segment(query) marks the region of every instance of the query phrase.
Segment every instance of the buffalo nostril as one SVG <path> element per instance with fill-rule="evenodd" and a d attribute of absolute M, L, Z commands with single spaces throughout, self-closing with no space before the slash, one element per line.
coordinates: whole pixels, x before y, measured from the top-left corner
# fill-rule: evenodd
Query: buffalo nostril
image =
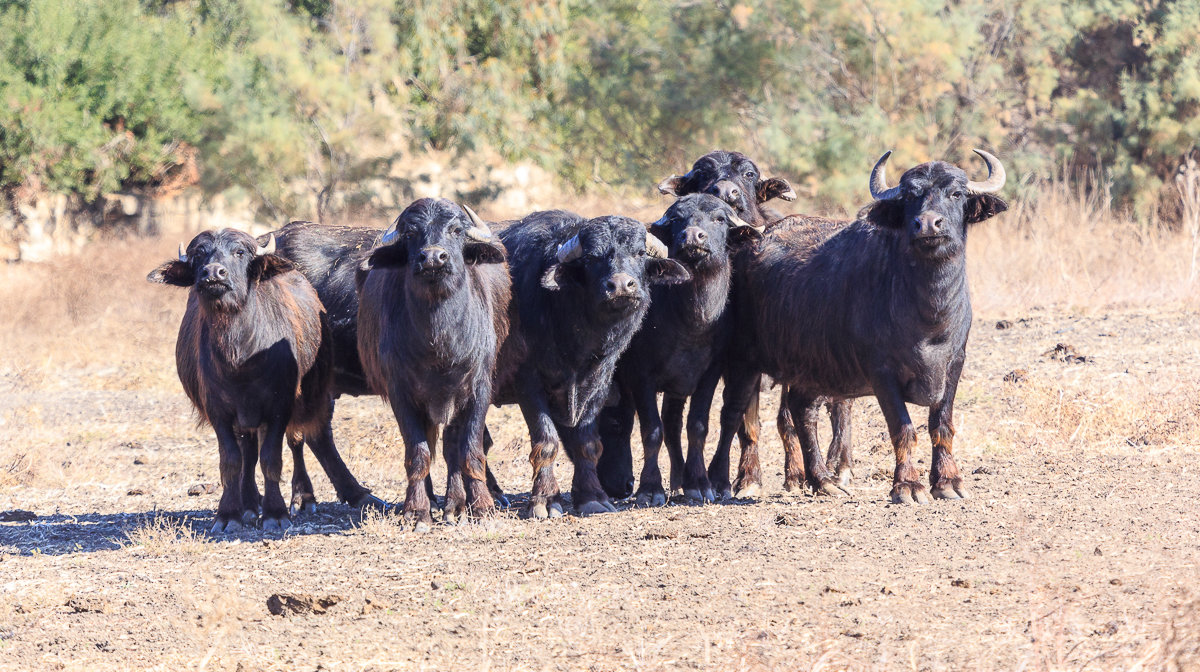
<path fill-rule="evenodd" d="M 228 275 L 228 271 L 223 267 L 217 267 L 213 272 L 217 279 L 221 280 L 225 280 Z"/>
<path fill-rule="evenodd" d="M 636 281 L 632 278 L 627 278 L 624 284 L 624 289 L 628 291 L 632 291 L 632 290 L 636 289 Z"/>
<path fill-rule="evenodd" d="M 696 239 L 701 242 L 705 241 L 708 237 L 707 233 L 703 231 L 696 232 Z"/>

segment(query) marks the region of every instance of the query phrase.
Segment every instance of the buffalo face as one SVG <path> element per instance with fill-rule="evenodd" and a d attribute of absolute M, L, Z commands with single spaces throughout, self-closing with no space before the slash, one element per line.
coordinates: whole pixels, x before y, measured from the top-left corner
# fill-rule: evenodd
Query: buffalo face
<path fill-rule="evenodd" d="M 461 282 L 467 265 L 485 263 L 501 263 L 505 261 L 504 249 L 485 223 L 469 208 L 444 199 L 423 198 L 411 203 L 383 234 L 367 263 L 367 268 L 407 268 L 414 287 L 423 287 L 433 293 Z"/>
<path fill-rule="evenodd" d="M 257 282 L 293 268 L 291 262 L 274 254 L 275 244 L 273 235 L 264 246 L 246 233 L 231 229 L 225 229 L 218 232 L 201 232 L 189 244 L 185 250 L 181 244 L 177 259 L 163 264 L 148 275 L 148 281 L 184 287 L 192 287 L 202 304 L 210 309 L 223 312 L 234 312 L 244 307 L 250 291 Z"/>
<path fill-rule="evenodd" d="M 589 220 L 582 225 L 576 234 L 559 245 L 555 253 L 555 260 L 543 276 L 542 285 L 547 289 L 558 290 L 569 284 L 582 289 L 591 304 L 601 313 L 629 313 L 645 308 L 650 298 L 648 287 L 653 284 L 671 284 L 688 281 L 690 273 L 677 262 L 667 258 L 667 248 L 640 223 L 627 217 L 608 216 Z"/>
<path fill-rule="evenodd" d="M 797 197 L 787 181 L 781 178 L 763 178 L 756 164 L 742 153 L 717 150 L 700 157 L 686 175 L 669 177 L 657 186 L 662 193 L 678 196 L 696 193 L 709 194 L 730 205 L 743 220 L 755 225 L 763 224 L 760 205 L 775 198 L 793 200 Z"/>
<path fill-rule="evenodd" d="M 742 220 L 731 206 L 713 196 L 705 194 L 690 194 L 677 200 L 659 220 L 650 226 L 650 231 L 667 245 L 670 257 L 681 261 L 689 270 L 698 271 L 710 270 L 727 263 L 729 250 L 761 238 L 761 230 Z"/>
<path fill-rule="evenodd" d="M 878 200 L 867 209 L 867 219 L 878 226 L 896 231 L 903 239 L 915 257 L 936 262 L 955 258 L 965 251 L 966 226 L 987 219 L 1007 209 L 1007 204 L 994 193 L 1003 187 L 1005 180 L 1004 168 L 997 158 L 986 152 L 975 150 L 987 164 L 989 177 L 981 182 L 971 181 L 963 170 L 951 164 L 939 161 L 922 164 L 905 171 L 896 187 L 887 188 L 884 168 L 891 151 L 882 156 L 872 171 L 870 184 L 872 196 Z"/>

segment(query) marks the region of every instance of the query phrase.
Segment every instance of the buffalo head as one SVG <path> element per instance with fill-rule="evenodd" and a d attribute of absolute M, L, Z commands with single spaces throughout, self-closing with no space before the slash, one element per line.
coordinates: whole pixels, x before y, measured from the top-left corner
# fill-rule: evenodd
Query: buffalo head
<path fill-rule="evenodd" d="M 688 173 L 682 176 L 673 175 L 660 183 L 657 188 L 664 194 L 679 196 L 695 193 L 703 193 L 715 196 L 731 206 L 743 220 L 757 226 L 765 224 L 761 205 L 775 198 L 791 201 L 797 197 L 787 181 L 781 178 L 763 178 L 756 164 L 746 156 L 738 152 L 715 150 L 697 159 Z"/>
<path fill-rule="evenodd" d="M 272 235 L 263 246 L 248 234 L 231 228 L 216 232 L 206 231 L 199 234 L 185 248 L 180 244 L 177 259 L 164 263 L 146 277 L 152 282 L 193 288 L 203 306 L 220 311 L 232 312 L 244 307 L 250 291 L 257 282 L 294 268 L 290 261 L 275 254 L 275 241 Z"/>

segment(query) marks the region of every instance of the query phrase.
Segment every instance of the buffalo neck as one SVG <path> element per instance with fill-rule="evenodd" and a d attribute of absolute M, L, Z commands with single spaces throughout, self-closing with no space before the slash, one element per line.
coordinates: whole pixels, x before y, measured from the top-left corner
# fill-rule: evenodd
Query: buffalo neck
<path fill-rule="evenodd" d="M 964 312 L 970 308 L 966 269 L 965 248 L 948 257 L 935 259 L 914 255 L 908 247 L 909 242 L 893 237 L 891 243 L 889 271 L 894 281 L 894 306 L 906 306 L 926 328 L 937 331 L 956 326 Z"/>
<path fill-rule="evenodd" d="M 703 264 L 689 269 L 692 274 L 692 279 L 683 284 L 666 287 L 664 294 L 671 294 L 682 300 L 672 300 L 666 302 L 677 323 L 687 326 L 692 331 L 704 331 L 718 321 L 724 313 L 728 302 L 732 276 L 731 265 L 727 263 Z"/>
<path fill-rule="evenodd" d="M 404 285 L 403 293 L 410 333 L 421 336 L 411 342 L 428 348 L 436 358 L 461 359 L 463 347 L 469 347 L 470 339 L 466 337 L 472 326 L 473 306 L 467 271 L 449 275 L 443 283 L 434 287 L 422 286 L 413 278 L 395 274 L 395 281 Z"/>

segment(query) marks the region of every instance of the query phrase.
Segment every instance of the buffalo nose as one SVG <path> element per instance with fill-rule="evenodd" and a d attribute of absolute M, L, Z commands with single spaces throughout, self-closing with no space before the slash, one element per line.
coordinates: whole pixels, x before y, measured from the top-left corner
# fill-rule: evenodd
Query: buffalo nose
<path fill-rule="evenodd" d="M 709 237 L 707 232 L 697 227 L 688 227 L 685 231 L 685 246 L 701 245 L 705 243 Z"/>
<path fill-rule="evenodd" d="M 448 253 L 445 249 L 438 247 L 427 247 L 422 250 L 419 256 L 419 260 L 422 266 L 426 268 L 439 268 L 443 266 L 448 259 Z"/>
<path fill-rule="evenodd" d="M 225 281 L 228 277 L 228 271 L 224 266 L 217 264 L 210 264 L 204 267 L 203 279 L 210 281 Z"/>
<path fill-rule="evenodd" d="M 736 184 L 728 180 L 720 180 L 709 189 L 708 193 L 717 197 L 729 204 L 737 206 L 740 202 L 741 190 Z"/>
<path fill-rule="evenodd" d="M 636 279 L 629 275 L 624 273 L 616 273 L 605 282 L 606 293 L 611 296 L 627 294 L 631 294 L 637 290 L 637 283 Z"/>
<path fill-rule="evenodd" d="M 940 234 L 944 219 L 940 214 L 927 212 L 921 214 L 914 220 L 913 224 L 916 235 L 920 237 L 927 236 L 932 236 Z"/>

